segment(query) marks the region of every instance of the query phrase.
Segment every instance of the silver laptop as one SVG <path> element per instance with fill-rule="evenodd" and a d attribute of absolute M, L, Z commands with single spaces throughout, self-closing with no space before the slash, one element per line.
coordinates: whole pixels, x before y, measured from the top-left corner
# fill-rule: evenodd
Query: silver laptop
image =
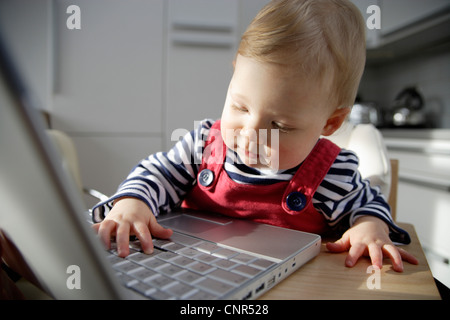
<path fill-rule="evenodd" d="M 169 299 L 254 299 L 268 290 L 319 253 L 321 240 L 320 236 L 272 226 L 234 219 L 206 212 L 179 212 L 163 215 L 159 220 L 161 224 L 174 230 L 174 236 L 168 240 L 154 239 L 155 251 L 152 255 L 143 254 L 139 249 L 139 243 L 131 242 L 131 253 L 125 260 L 116 256 L 114 249 L 106 252 L 87 222 L 81 199 L 74 184 L 63 169 L 57 152 L 47 137 L 39 114 L 4 48 L 0 42 L 1 63 L 0 96 L 0 230 L 17 248 L 45 291 L 55 299 L 121 299 L 132 298 Z"/>

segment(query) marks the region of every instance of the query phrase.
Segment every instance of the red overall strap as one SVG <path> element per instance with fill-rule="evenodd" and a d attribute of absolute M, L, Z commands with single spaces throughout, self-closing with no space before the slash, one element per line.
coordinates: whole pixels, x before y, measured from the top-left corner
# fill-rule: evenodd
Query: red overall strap
<path fill-rule="evenodd" d="M 212 183 L 206 186 L 202 186 L 203 189 L 208 190 L 214 189 L 214 188 L 217 183 L 219 175 L 225 161 L 227 148 L 222 138 L 221 133 L 221 128 L 220 123 L 222 121 L 218 120 L 211 126 L 209 134 L 207 140 L 206 139 L 202 159 L 202 163 L 199 169 L 199 173 L 198 179 L 201 179 L 201 174 L 203 170 L 207 168 L 213 172 L 213 179 Z"/>
<path fill-rule="evenodd" d="M 328 172 L 341 150 L 337 145 L 326 139 L 320 139 L 312 151 L 304 161 L 290 182 L 283 196 L 281 204 L 284 210 L 290 214 L 298 214 L 302 211 L 295 211 L 288 207 L 288 201 L 286 201 L 287 197 L 293 192 L 299 192 L 305 196 L 306 203 L 301 206 L 305 208 L 309 206 L 314 194 Z"/>

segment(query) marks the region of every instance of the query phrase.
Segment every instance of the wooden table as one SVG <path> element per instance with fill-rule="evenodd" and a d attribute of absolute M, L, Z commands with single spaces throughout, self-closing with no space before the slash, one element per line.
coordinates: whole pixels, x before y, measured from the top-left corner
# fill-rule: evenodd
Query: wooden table
<path fill-rule="evenodd" d="M 279 284 L 262 296 L 260 299 L 280 300 L 305 299 L 371 299 L 382 300 L 387 299 L 391 300 L 396 299 L 441 299 L 416 233 L 412 225 L 398 223 L 403 228 L 410 233 L 411 244 L 401 247 L 416 256 L 419 261 L 419 265 L 414 265 L 404 262 L 404 270 L 402 274 L 392 270 L 390 260 L 386 258 L 382 269 L 377 272 L 372 270 L 369 258 L 361 258 L 353 268 L 345 267 L 344 263 L 347 253 L 331 253 L 325 248 L 326 238 L 322 242 L 322 248 L 320 254 Z"/>

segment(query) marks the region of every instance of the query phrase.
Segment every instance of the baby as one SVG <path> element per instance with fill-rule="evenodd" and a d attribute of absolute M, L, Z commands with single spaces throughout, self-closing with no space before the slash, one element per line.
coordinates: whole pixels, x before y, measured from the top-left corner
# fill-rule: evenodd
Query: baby
<path fill-rule="evenodd" d="M 409 235 L 392 222 L 389 206 L 377 187 L 362 179 L 358 171 L 358 158 L 353 152 L 341 149 L 328 140 L 320 137 L 333 134 L 343 123 L 351 110 L 365 65 L 365 24 L 357 8 L 347 0 L 282 0 L 271 2 L 261 10 L 242 37 L 234 64 L 234 73 L 229 86 L 221 120 L 203 120 L 193 131 L 186 135 L 167 153 L 156 153 L 141 161 L 121 185 L 115 195 L 94 207 L 94 226 L 105 245 L 109 248 L 111 236 L 115 236 L 119 256 L 129 255 L 129 235 L 136 235 L 145 253 L 153 252 L 152 237 L 169 238 L 173 232 L 157 223 L 155 216 L 180 205 L 185 208 L 206 209 L 231 216 L 324 235 L 330 231 L 341 233 L 342 237 L 334 243 L 327 243 L 327 248 L 332 252 L 348 251 L 346 265 L 352 267 L 362 255 L 369 255 L 374 266 L 382 267 L 383 256 L 390 257 L 394 270 L 401 272 L 403 268 L 402 260 L 417 264 L 417 258 L 395 246 L 392 242 L 409 243 Z"/>

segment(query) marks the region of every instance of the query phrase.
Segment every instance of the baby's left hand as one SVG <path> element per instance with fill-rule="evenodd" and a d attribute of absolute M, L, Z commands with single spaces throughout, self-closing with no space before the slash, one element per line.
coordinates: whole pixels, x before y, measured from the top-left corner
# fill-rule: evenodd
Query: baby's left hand
<path fill-rule="evenodd" d="M 395 246 L 390 239 L 388 227 L 385 222 L 375 217 L 366 216 L 358 218 L 354 225 L 346 231 L 340 239 L 333 243 L 331 241 L 325 245 L 329 251 L 338 253 L 343 252 L 348 250 L 348 254 L 345 263 L 347 267 L 353 267 L 362 255 L 370 256 L 373 265 L 382 269 L 383 255 L 387 255 L 391 259 L 393 269 L 398 272 L 403 272 L 403 260 L 415 265 L 419 262 L 413 255 L 402 249 Z"/>

